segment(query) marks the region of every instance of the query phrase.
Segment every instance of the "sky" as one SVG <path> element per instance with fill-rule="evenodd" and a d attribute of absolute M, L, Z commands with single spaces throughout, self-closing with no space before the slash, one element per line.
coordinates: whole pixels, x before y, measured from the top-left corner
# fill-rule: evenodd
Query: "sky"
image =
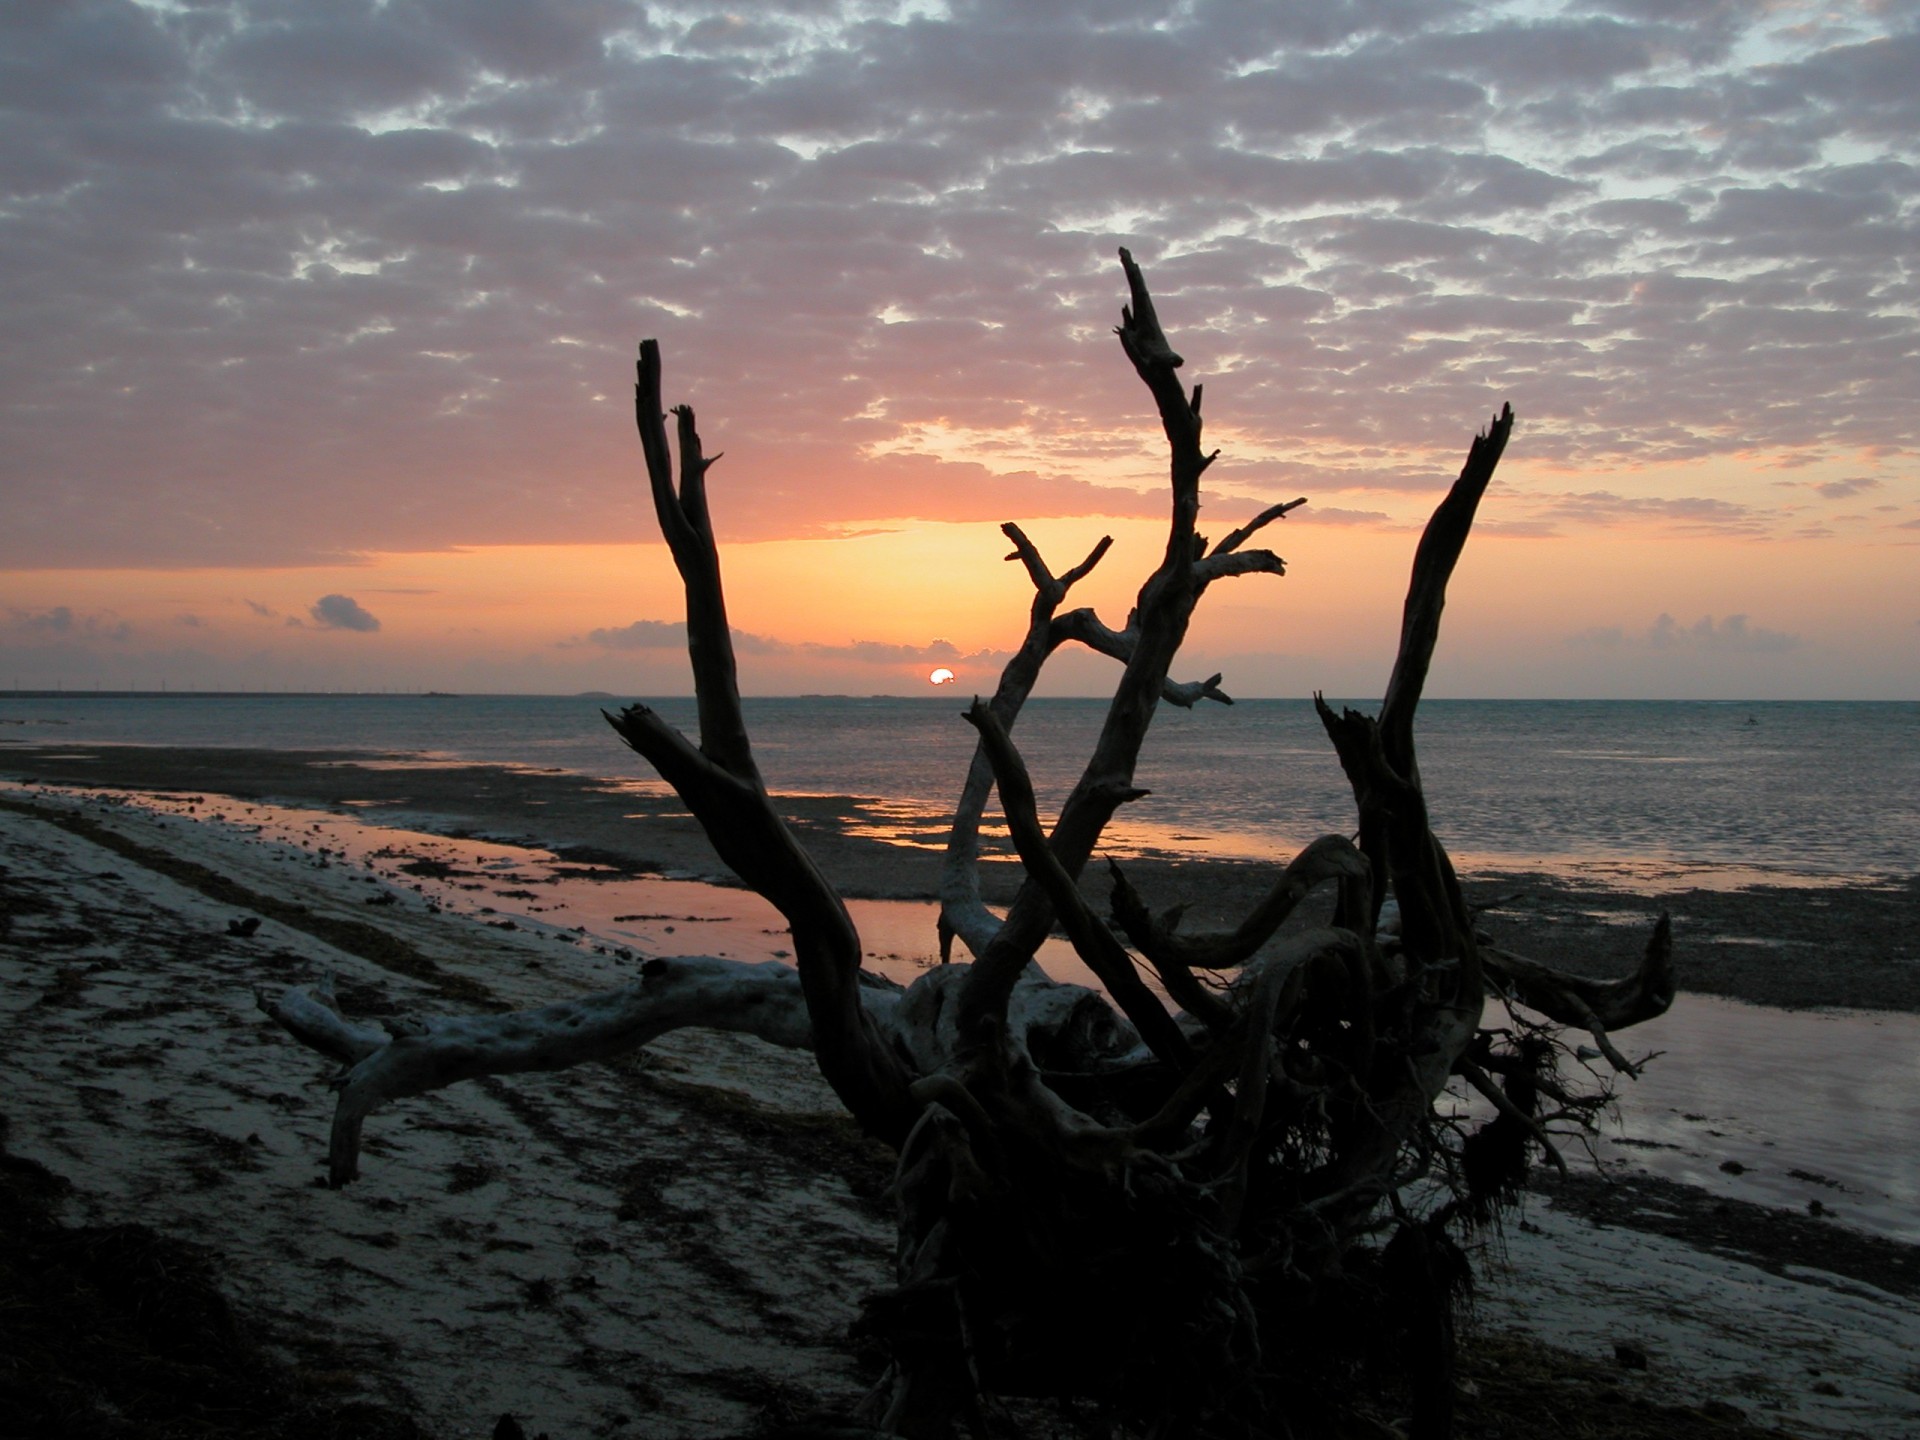
<path fill-rule="evenodd" d="M 653 518 L 631 414 L 632 357 L 643 336 L 662 343 L 666 398 L 698 412 L 746 691 L 923 694 L 935 665 L 984 692 L 1023 631 L 1030 590 L 997 525 L 1018 520 L 1060 571 L 1110 533 L 1115 548 L 1073 595 L 1117 626 L 1164 536 L 1166 457 L 1149 399 L 1111 335 L 1125 294 L 1117 248 L 1139 259 L 1223 454 L 1208 474 L 1201 528 L 1219 534 L 1274 501 L 1309 499 L 1268 533 L 1289 574 L 1223 581 L 1205 598 L 1177 672 L 1245 696 L 1378 695 L 1390 666 L 1412 546 L 1477 430 L 1507 401 L 1518 425 L 1452 589 L 1433 695 L 1920 699 L 1920 4 L 1651 0 L 1469 5 L 1450 0 L 802 0 L 724 7 L 601 0 L 12 1 L 0 16 L 0 687 L 686 692 L 681 591 Z M 1063 653 L 1042 688 L 1096 694 L 1112 682 L 1110 661 Z"/>

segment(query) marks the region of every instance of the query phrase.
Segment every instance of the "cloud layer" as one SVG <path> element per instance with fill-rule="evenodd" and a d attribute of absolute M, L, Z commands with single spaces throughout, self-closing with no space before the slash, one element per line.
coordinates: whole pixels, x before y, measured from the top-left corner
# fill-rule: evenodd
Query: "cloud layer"
<path fill-rule="evenodd" d="M 870 640 L 852 640 L 842 644 L 788 641 L 736 629 L 731 634 L 738 655 L 796 657 L 817 661 L 893 667 L 904 665 L 964 663 L 985 669 L 1003 665 L 1012 652 L 984 649 L 968 654 L 947 639 L 936 639 L 923 646 Z M 624 626 L 595 628 L 585 636 L 587 644 L 613 650 L 679 650 L 687 644 L 685 622 L 641 619 Z"/>
<path fill-rule="evenodd" d="M 1712 616 L 1703 616 L 1691 625 L 1683 625 L 1670 614 L 1663 611 L 1645 631 L 1631 634 L 1618 627 L 1593 628 L 1570 637 L 1569 643 L 1579 648 L 1593 650 L 1615 650 L 1624 648 L 1681 654 L 1776 655 L 1799 647 L 1800 636 L 1749 623 L 1748 615 L 1731 614 L 1716 622 Z"/>
<path fill-rule="evenodd" d="M 1152 511 L 1157 462 L 1136 387 L 1105 333 L 1117 310 L 1114 246 L 1137 248 L 1207 394 L 1229 458 L 1217 475 L 1248 493 L 1430 485 L 1500 399 L 1522 411 L 1528 456 L 1586 469 L 1757 453 L 1844 457 L 1860 485 L 1912 487 L 1920 365 L 1920 86 L 1914 6 L 1585 3 L 1560 7 L 1373 0 L 1331 6 L 793 0 L 734 15 L 702 5 L 561 0 L 220 0 L 189 6 L 84 1 L 0 9 L 0 362 L 10 499 L 0 561 L 16 565 L 280 564 L 460 544 L 645 538 L 652 528 L 624 410 L 627 358 L 640 335 L 663 338 L 670 395 L 700 404 L 726 533 L 789 536 L 906 515 L 963 520 Z"/>
<path fill-rule="evenodd" d="M 335 629 L 366 633 L 376 632 L 381 628 L 380 621 L 351 597 L 336 593 L 323 596 L 310 607 L 309 613 L 314 623 L 325 629 Z"/>

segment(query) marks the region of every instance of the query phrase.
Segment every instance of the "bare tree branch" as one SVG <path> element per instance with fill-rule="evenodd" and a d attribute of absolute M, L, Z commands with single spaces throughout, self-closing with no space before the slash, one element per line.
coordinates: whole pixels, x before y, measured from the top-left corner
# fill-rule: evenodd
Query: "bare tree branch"
<path fill-rule="evenodd" d="M 1540 1122 L 1519 1109 L 1501 1088 L 1473 1061 L 1463 1056 L 1456 1063 L 1457 1070 L 1481 1095 L 1492 1103 L 1499 1112 L 1526 1128 L 1561 1174 L 1566 1175 L 1569 1171 L 1564 1158 Z"/>
<path fill-rule="evenodd" d="M 1570 974 L 1504 950 L 1483 947 L 1483 960 L 1493 981 L 1512 999 L 1551 1020 L 1587 1030 L 1616 1071 L 1637 1077 L 1638 1067 L 1626 1060 L 1612 1043 L 1608 1032 L 1643 1023 L 1665 1013 L 1674 999 L 1676 983 L 1672 960 L 1670 916 L 1662 913 L 1634 972 L 1620 979 L 1604 980 Z"/>
<path fill-rule="evenodd" d="M 1194 571 L 1197 580 L 1202 587 L 1220 579 L 1254 573 L 1281 575 L 1286 573 L 1284 560 L 1271 552 L 1264 550 L 1248 550 L 1222 554 L 1216 553 L 1195 562 Z"/>
<path fill-rule="evenodd" d="M 1458 479 L 1430 519 L 1417 549 L 1404 610 L 1400 645 L 1379 718 L 1386 757 L 1395 770 L 1417 785 L 1419 778 L 1413 752 L 1412 725 L 1437 643 L 1447 584 L 1460 557 L 1480 501 L 1504 451 L 1515 418 L 1510 405 L 1504 405 L 1484 434 L 1475 437 Z"/>
<path fill-rule="evenodd" d="M 677 1029 L 693 1027 L 746 1033 L 783 1048 L 819 1051 L 800 974 L 788 964 L 696 956 L 646 959 L 639 979 L 622 987 L 527 1010 L 481 1016 L 396 1018 L 383 1028 L 347 1019 L 334 998 L 331 977 L 311 988 L 292 987 L 275 996 L 256 988 L 257 1006 L 304 1046 L 342 1063 L 330 1151 L 330 1182 L 337 1187 L 357 1178 L 361 1128 L 370 1113 L 391 1102 L 485 1076 L 561 1070 L 627 1053 Z M 1122 1060 L 1139 1050 L 1139 1039 L 1096 992 L 1034 976 L 1024 977 L 1009 1006 L 1007 1039 L 1016 1054 L 1085 1071 Z M 956 1046 L 955 1020 L 942 995 L 951 989 L 951 972 L 933 971 L 904 991 L 884 980 L 863 983 L 858 994 L 864 1010 L 890 1049 L 934 1073 L 948 1062 Z"/>
<path fill-rule="evenodd" d="M 1232 531 L 1212 548 L 1208 558 L 1223 556 L 1237 550 L 1246 540 L 1273 521 L 1282 519 L 1293 510 L 1305 505 L 1307 501 L 1306 497 L 1300 497 L 1288 502 L 1279 503 L 1265 509 L 1244 525 Z"/>
<path fill-rule="evenodd" d="M 1140 979 L 1131 957 L 1088 907 L 1075 882 L 1055 856 L 1040 827 L 1032 785 L 1024 763 L 992 711 L 976 702 L 965 716 L 978 731 L 993 769 L 1011 832 L 1024 865 L 1045 892 L 1076 951 L 1111 993 L 1147 1044 L 1162 1059 L 1185 1071 L 1194 1063 L 1192 1048 L 1163 1006 Z"/>
<path fill-rule="evenodd" d="M 1389 882 L 1400 904 L 1405 948 L 1416 963 L 1458 962 L 1454 994 L 1477 1007 L 1482 993 L 1481 962 L 1471 919 L 1448 856 L 1431 831 L 1414 748 L 1413 720 L 1437 642 L 1446 588 L 1514 423 L 1511 406 L 1504 406 L 1486 433 L 1475 438 L 1459 478 L 1431 517 L 1417 549 L 1404 608 L 1400 644 L 1378 721 L 1349 710 L 1337 718 L 1318 696 L 1315 704 L 1350 780 L 1360 812 L 1361 847 L 1375 870 L 1369 934 Z"/>
<path fill-rule="evenodd" d="M 643 341 L 636 369 L 636 414 L 657 518 L 683 580 L 690 661 L 693 666 L 703 754 L 738 778 L 756 786 L 761 784 L 740 710 L 735 660 L 720 575 L 718 554 L 706 502 L 704 474 L 712 462 L 704 458 L 691 407 L 674 408 L 681 451 L 680 489 L 676 494 L 661 402 L 661 359 L 657 341 Z"/>
<path fill-rule="evenodd" d="M 1191 936 L 1176 934 L 1184 906 L 1153 916 L 1116 863 L 1114 869 L 1113 913 L 1135 947 L 1157 965 L 1163 961 L 1186 968 L 1221 969 L 1243 964 L 1276 932 L 1310 891 L 1326 881 L 1365 880 L 1369 872 L 1365 858 L 1345 836 L 1324 836 L 1309 844 L 1286 868 L 1268 893 L 1233 931 Z"/>
<path fill-rule="evenodd" d="M 1138 636 L 1137 625 L 1130 625 L 1127 630 L 1116 631 L 1102 623 L 1091 609 L 1081 608 L 1060 615 L 1053 620 L 1050 638 L 1054 646 L 1070 640 L 1125 664 L 1130 661 Z M 1201 698 L 1232 705 L 1232 699 L 1219 688 L 1223 675 L 1216 674 L 1207 680 L 1195 682 L 1162 681 L 1161 698 L 1182 708 L 1191 708 Z"/>
<path fill-rule="evenodd" d="M 1126 879 L 1117 861 L 1109 859 L 1109 869 L 1113 884 L 1111 908 L 1115 918 L 1158 975 L 1168 994 L 1182 1009 L 1217 1035 L 1232 1023 L 1235 1012 L 1229 1003 L 1195 976 L 1194 967 L 1180 959 L 1171 947 L 1154 943 L 1158 938 L 1154 919 Z M 1178 923 L 1178 906 L 1163 921 L 1168 932 Z M 1140 943 L 1145 936 L 1149 944 Z"/>
<path fill-rule="evenodd" d="M 674 1029 L 690 1025 L 745 1031 L 782 1046 L 813 1049 L 814 1038 L 798 976 L 786 965 L 697 958 L 647 961 L 639 981 L 619 989 L 509 1014 L 409 1021 L 375 1044 L 376 1033 L 342 1020 L 333 1028 L 315 1020 L 329 1008 L 296 988 L 275 999 L 259 996 L 260 1007 L 303 1043 L 349 1061 L 333 1084 L 338 1094 L 329 1155 L 329 1181 L 337 1187 L 357 1178 L 361 1130 L 365 1118 L 380 1105 L 482 1076 L 556 1070 L 624 1053 Z M 898 1003 L 897 993 L 870 992 L 889 1009 Z"/>
<path fill-rule="evenodd" d="M 950 958 L 952 938 L 959 937 L 971 953 L 980 954 L 999 932 L 1001 921 L 981 899 L 978 865 L 980 850 L 979 829 L 992 787 L 992 769 L 983 748 L 976 746 L 949 831 L 940 884 L 941 910 L 939 935 L 943 960 Z M 1026 635 L 1004 669 L 989 708 L 1010 731 L 1026 701 L 1046 660 L 1060 640 L 1053 631 L 1053 614 L 1072 586 L 1091 572 L 1110 547 L 1112 537 L 1103 537 L 1082 562 L 1056 580 L 1037 549 L 1017 524 L 1009 522 L 1001 527 L 1015 547 L 1008 559 L 1022 561 L 1035 588 Z"/>
<path fill-rule="evenodd" d="M 1143 277 L 1125 249 L 1119 253 L 1132 296 L 1117 332 L 1133 366 L 1154 397 L 1169 444 L 1172 504 L 1165 557 L 1141 588 L 1130 630 L 1137 634 L 1100 735 L 1079 783 L 1065 802 L 1051 840 L 1052 851 L 1069 878 L 1077 877 L 1122 797 L 1130 793 L 1139 751 L 1200 592 L 1194 576 L 1199 479 L 1210 460 L 1199 449 L 1201 430 L 1197 389 L 1191 403 L 1173 373 L 1182 361 L 1165 340 Z M 971 1025 L 985 1027 L 1000 1008 L 1052 922 L 1052 907 L 1043 889 L 1030 876 L 991 943 L 979 953 L 963 996 L 963 1015 Z"/>
<path fill-rule="evenodd" d="M 1249 1162 L 1265 1115 L 1268 1085 L 1273 1063 L 1276 1027 L 1283 995 L 1289 990 L 1298 997 L 1307 978 L 1309 958 L 1303 955 L 1292 965 L 1276 963 L 1264 966 L 1251 976 L 1252 986 L 1245 1003 L 1246 1043 L 1242 1053 L 1234 1104 L 1219 1148 L 1226 1159 L 1224 1205 L 1230 1226 L 1238 1227 L 1247 1195 Z M 1351 936 L 1337 935 L 1334 944 L 1351 943 Z"/>
<path fill-rule="evenodd" d="M 688 640 L 701 732 L 698 752 L 653 713 L 638 705 L 608 719 L 625 741 L 650 761 L 689 806 L 734 873 L 777 907 L 789 924 L 824 1076 L 860 1121 L 880 1136 L 902 1136 L 917 1112 L 904 1068 L 877 1036 L 860 1000 L 860 938 L 839 896 L 794 838 L 772 805 L 753 757 L 743 716 L 718 555 L 706 498 L 705 475 L 712 462 L 704 456 L 691 407 L 676 407 L 680 465 L 679 489 L 675 491 L 661 403 L 661 361 L 657 341 L 643 341 L 636 373 L 636 417 L 657 517 L 684 584 Z"/>

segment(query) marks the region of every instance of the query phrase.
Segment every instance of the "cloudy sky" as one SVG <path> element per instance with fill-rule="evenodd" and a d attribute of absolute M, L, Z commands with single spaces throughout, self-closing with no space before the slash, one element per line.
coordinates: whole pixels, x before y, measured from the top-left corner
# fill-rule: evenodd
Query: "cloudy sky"
<path fill-rule="evenodd" d="M 1220 532 L 1272 501 L 1310 497 L 1273 537 L 1291 572 L 1217 587 L 1193 632 L 1190 667 L 1250 696 L 1380 691 L 1416 529 L 1489 414 L 1510 400 L 1520 423 L 1456 585 L 1435 684 L 1445 694 L 1915 698 L 1920 673 L 1920 4 L 1653 0 L 1465 5 L 1449 0 L 795 0 L 725 8 L 603 0 L 17 1 L 0 8 L 0 686 L 333 687 L 665 693 L 685 687 L 677 583 L 654 531 L 630 416 L 634 344 L 660 338 L 670 398 L 695 404 L 705 441 L 749 690 L 919 691 L 936 663 L 978 688 L 1022 628 L 1027 593 L 996 524 L 1019 519 L 1061 570 L 1110 532 L 1118 543 L 1083 592 L 1116 625 L 1154 547 L 1164 462 L 1148 400 L 1114 342 L 1123 243 L 1142 261 L 1221 447 L 1204 522 Z M 1106 662 L 1073 660 L 1055 684 L 1089 692 Z"/>

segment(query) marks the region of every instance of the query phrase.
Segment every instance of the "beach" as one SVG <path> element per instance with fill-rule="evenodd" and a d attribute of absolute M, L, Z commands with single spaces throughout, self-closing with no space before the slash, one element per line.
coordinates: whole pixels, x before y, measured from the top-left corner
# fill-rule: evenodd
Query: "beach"
<path fill-rule="evenodd" d="M 736 1036 L 679 1031 L 616 1065 L 458 1086 L 373 1117 L 361 1182 L 339 1192 L 316 1187 L 330 1110 L 326 1065 L 257 1013 L 252 991 L 336 977 L 342 1007 L 358 1019 L 520 1007 L 621 984 L 646 952 L 785 958 L 785 938 L 754 897 L 729 888 L 700 830 L 669 795 L 552 769 L 402 762 L 375 754 L 76 745 L 0 756 L 5 838 L 6 1149 L 68 1182 L 67 1224 L 140 1223 L 212 1248 L 233 1303 L 292 1369 L 299 1395 L 387 1405 L 437 1436 L 485 1434 L 501 1413 L 552 1435 L 716 1435 L 849 1403 L 874 1379 L 870 1359 L 847 1337 L 863 1296 L 887 1282 L 892 1255 L 886 1157 L 846 1123 L 806 1057 Z M 1776 1426 L 1805 1435 L 1894 1435 L 1920 1426 L 1920 1249 L 1897 1235 L 1846 1224 L 1849 1196 L 1829 1187 L 1819 1213 L 1648 1178 L 1543 1184 L 1484 1255 L 1477 1325 L 1514 1375 L 1513 1333 L 1559 1348 L 1561 1382 L 1683 1424 Z M 1853 1006 L 1901 1024 L 1920 1007 L 1913 880 L 1711 889 L 1656 875 L 1637 893 L 1620 876 L 1508 871 L 1468 874 L 1467 889 L 1499 943 L 1592 974 L 1626 967 L 1659 910 L 1673 913 L 1683 990 L 1775 1007 Z M 939 862 L 923 826 L 863 797 L 808 795 L 782 801 L 805 844 L 856 906 L 876 967 L 908 976 L 934 954 L 926 907 Z M 1125 866 L 1157 906 L 1190 898 L 1195 926 L 1239 912 L 1272 881 L 1272 867 L 1140 851 Z M 1503 1390 L 1499 1372 L 1469 1370 L 1462 1432 Z M 988 899 L 1009 897 L 1018 869 L 1001 857 L 986 866 Z M 1832 1179 L 1783 1155 L 1780 1168 Z"/>

